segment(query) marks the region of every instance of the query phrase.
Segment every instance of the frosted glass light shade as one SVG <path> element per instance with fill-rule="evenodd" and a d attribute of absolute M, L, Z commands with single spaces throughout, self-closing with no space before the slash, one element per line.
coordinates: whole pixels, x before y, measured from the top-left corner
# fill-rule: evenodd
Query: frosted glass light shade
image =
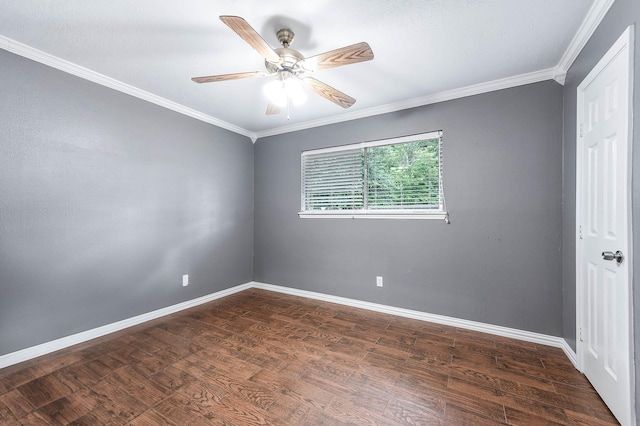
<path fill-rule="evenodd" d="M 295 105 L 301 105 L 307 100 L 307 96 L 302 87 L 301 83 L 296 78 L 288 78 L 283 81 L 275 80 L 270 82 L 263 87 L 263 92 L 272 103 L 280 107 L 285 107 L 287 103 L 287 97 Z"/>
<path fill-rule="evenodd" d="M 287 95 L 296 106 L 303 104 L 307 100 L 307 96 L 299 80 L 294 78 L 290 78 L 285 81 L 285 88 Z"/>
<path fill-rule="evenodd" d="M 263 87 L 263 91 L 266 97 L 275 105 L 281 107 L 285 107 L 287 102 L 286 95 L 286 91 L 284 87 L 284 82 L 277 80 L 275 80 L 270 82 Z"/>

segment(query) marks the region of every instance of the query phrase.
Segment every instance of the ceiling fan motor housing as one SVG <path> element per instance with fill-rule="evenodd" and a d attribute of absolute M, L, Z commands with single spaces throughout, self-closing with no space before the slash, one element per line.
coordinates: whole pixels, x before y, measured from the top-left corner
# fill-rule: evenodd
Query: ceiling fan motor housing
<path fill-rule="evenodd" d="M 288 71 L 296 75 L 300 74 L 304 71 L 302 66 L 305 58 L 301 53 L 293 49 L 284 47 L 286 48 L 278 48 L 273 50 L 280 56 L 280 63 L 273 63 L 265 60 L 266 69 L 271 73 L 275 73 L 279 71 Z"/>

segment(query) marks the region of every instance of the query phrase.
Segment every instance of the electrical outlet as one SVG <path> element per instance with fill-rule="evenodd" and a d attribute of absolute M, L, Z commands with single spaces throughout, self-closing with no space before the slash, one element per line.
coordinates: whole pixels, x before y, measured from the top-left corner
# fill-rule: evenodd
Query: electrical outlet
<path fill-rule="evenodd" d="M 189 276 L 190 275 L 186 274 L 182 276 L 182 286 L 188 286 L 189 282 Z"/>
<path fill-rule="evenodd" d="M 383 287 L 383 277 L 381 276 L 376 276 L 376 285 L 379 287 Z"/>

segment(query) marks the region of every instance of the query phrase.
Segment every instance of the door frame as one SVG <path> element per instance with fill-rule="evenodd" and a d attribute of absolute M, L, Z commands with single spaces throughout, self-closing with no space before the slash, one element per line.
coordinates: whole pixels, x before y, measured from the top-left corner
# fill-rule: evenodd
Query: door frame
<path fill-rule="evenodd" d="M 614 58 L 621 54 L 629 55 L 629 68 L 628 133 L 627 142 L 628 146 L 626 195 L 627 199 L 627 217 L 629 253 L 625 255 L 629 269 L 628 295 L 629 311 L 629 351 L 628 356 L 630 368 L 630 419 L 635 425 L 635 395 L 634 340 L 633 320 L 634 316 L 633 305 L 633 258 L 632 197 L 633 118 L 634 66 L 634 25 L 627 28 L 603 57 L 578 86 L 577 91 L 576 148 L 576 214 L 575 218 L 576 280 L 576 349 L 577 367 L 580 372 L 584 372 L 585 345 L 582 340 L 582 330 L 586 320 L 585 291 L 585 279 L 581 265 L 584 259 L 581 240 L 582 197 L 583 155 L 582 147 L 584 139 L 581 134 L 586 112 L 584 110 L 584 90 Z"/>

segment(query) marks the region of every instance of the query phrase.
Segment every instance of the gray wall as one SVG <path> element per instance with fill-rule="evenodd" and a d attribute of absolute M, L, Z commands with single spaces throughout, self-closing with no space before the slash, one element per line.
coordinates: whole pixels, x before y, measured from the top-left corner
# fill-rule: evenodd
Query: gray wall
<path fill-rule="evenodd" d="M 0 355 L 205 295 L 252 280 L 253 224 L 253 147 L 249 139 L 0 50 L 0 329 Z M 189 273 L 192 283 L 184 289 L 181 285 L 181 274 Z"/>
<path fill-rule="evenodd" d="M 563 278 L 564 285 L 563 310 L 563 336 L 575 350 L 576 310 L 575 241 L 575 194 L 576 184 L 575 180 L 576 144 L 576 105 L 577 87 L 628 26 L 632 24 L 636 24 L 635 41 L 635 86 L 633 96 L 634 113 L 633 130 L 634 145 L 640 140 L 640 91 L 637 87 L 640 83 L 640 41 L 638 37 L 637 28 L 640 21 L 640 3 L 636 0 L 616 0 L 600 25 L 569 70 L 564 88 L 564 141 L 563 152 L 564 158 L 563 191 Z M 632 161 L 633 175 L 632 189 L 633 205 L 633 215 L 632 219 L 634 228 L 633 243 L 636 253 L 640 247 L 640 172 L 640 151 L 634 148 Z M 633 281 L 634 309 L 637 313 L 640 308 L 640 256 L 636 255 L 634 261 L 635 276 Z M 640 339 L 635 339 L 636 369 L 636 388 L 640 388 L 640 377 L 637 366 L 640 349 Z M 640 419 L 640 398 L 636 403 L 637 418 Z M 634 321 L 636 330 L 640 330 L 636 314 Z"/>
<path fill-rule="evenodd" d="M 256 281 L 286 286 L 559 336 L 562 332 L 561 218 L 562 134 L 562 86 L 552 81 L 539 83 L 324 127 L 260 139 L 255 146 L 255 241 L 254 276 Z M 303 150 L 432 131 L 444 130 L 444 186 L 452 224 L 437 220 L 299 219 L 297 213 L 300 207 L 300 155 Z M 375 274 L 385 278 L 384 288 L 375 287 Z"/>

